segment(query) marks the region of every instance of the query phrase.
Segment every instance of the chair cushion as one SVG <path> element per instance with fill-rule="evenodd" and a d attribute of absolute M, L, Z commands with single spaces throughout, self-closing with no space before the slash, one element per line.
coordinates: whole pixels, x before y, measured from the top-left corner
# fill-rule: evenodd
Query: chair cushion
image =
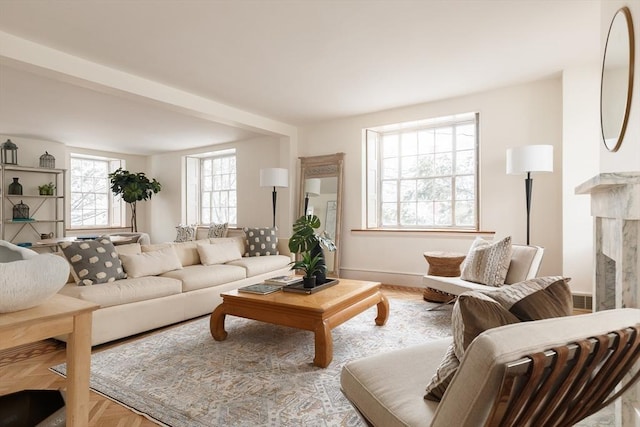
<path fill-rule="evenodd" d="M 505 282 L 507 284 L 514 284 L 531 278 L 536 277 L 540 266 L 544 250 L 540 247 L 515 244 L 512 244 L 512 252 L 511 259 Z"/>
<path fill-rule="evenodd" d="M 509 236 L 496 242 L 490 242 L 480 238 L 475 239 L 462 265 L 461 274 L 462 279 L 477 283 L 493 286 L 499 286 L 505 283 L 505 281 L 511 260 L 512 247 L 511 246 L 511 237 Z"/>
<path fill-rule="evenodd" d="M 65 242 L 61 242 L 59 246 L 70 264 L 77 284 L 86 286 L 110 282 L 126 277 L 121 261 L 113 244 L 107 237 L 102 239 L 82 241 Z"/>

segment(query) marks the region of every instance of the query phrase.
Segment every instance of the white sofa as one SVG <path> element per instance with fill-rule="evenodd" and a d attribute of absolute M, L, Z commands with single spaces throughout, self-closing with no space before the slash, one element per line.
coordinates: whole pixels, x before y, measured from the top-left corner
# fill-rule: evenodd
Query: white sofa
<path fill-rule="evenodd" d="M 290 274 L 291 256 L 287 246 L 288 239 L 280 239 L 278 243 L 279 255 L 248 257 L 213 265 L 202 265 L 197 248 L 198 244 L 234 242 L 245 251 L 244 234 L 241 230 L 229 230 L 228 238 L 206 239 L 206 230 L 199 229 L 196 241 L 155 245 L 120 245 L 115 247 L 119 254 L 136 253 L 138 248 L 145 252 L 169 245 L 174 248 L 183 268 L 156 275 L 122 279 L 113 282 L 88 286 L 78 286 L 73 280 L 66 284 L 58 293 L 100 304 L 101 308 L 93 312 L 92 345 L 100 344 L 211 313 L 216 306 L 222 302 L 220 294 L 247 285 L 257 283 L 274 276 Z M 217 244 L 210 244 L 213 249 Z M 58 339 L 65 340 L 65 336 Z"/>
<path fill-rule="evenodd" d="M 341 373 L 341 387 L 345 395 L 372 426 L 383 427 L 409 426 L 416 427 L 475 427 L 484 425 L 490 415 L 499 392 L 507 364 L 531 354 L 548 350 L 555 347 L 640 324 L 640 309 L 616 309 L 584 315 L 555 318 L 519 323 L 490 329 L 482 333 L 470 344 L 457 371 L 440 402 L 423 399 L 426 385 L 434 374 L 451 342 L 451 338 L 440 339 L 417 346 L 376 355 L 347 363 Z"/>

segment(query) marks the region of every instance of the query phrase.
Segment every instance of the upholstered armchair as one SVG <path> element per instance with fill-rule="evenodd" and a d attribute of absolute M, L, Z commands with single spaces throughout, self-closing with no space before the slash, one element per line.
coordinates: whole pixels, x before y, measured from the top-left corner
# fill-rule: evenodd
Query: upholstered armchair
<path fill-rule="evenodd" d="M 32 250 L 20 247 L 5 241 L 0 240 L 0 313 L 12 312 L 33 307 L 42 303 L 60 290 L 66 282 L 69 274 L 69 264 L 64 258 L 51 254 L 40 254 Z"/>

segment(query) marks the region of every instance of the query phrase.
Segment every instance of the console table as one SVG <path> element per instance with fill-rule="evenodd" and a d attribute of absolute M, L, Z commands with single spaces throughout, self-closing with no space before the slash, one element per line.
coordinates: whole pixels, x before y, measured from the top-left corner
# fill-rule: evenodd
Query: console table
<path fill-rule="evenodd" d="M 68 334 L 67 349 L 67 379 L 66 406 L 67 426 L 87 426 L 89 418 L 89 389 L 91 346 L 91 334 L 92 312 L 98 308 L 97 304 L 57 294 L 42 304 L 33 308 L 9 313 L 0 314 L 0 350 L 19 346 L 61 335 Z"/>

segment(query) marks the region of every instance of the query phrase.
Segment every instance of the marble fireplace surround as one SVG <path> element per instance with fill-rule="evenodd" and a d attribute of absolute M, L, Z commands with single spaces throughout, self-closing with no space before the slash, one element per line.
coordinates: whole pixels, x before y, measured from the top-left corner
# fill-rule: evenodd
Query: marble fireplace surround
<path fill-rule="evenodd" d="M 591 214 L 594 218 L 594 252 L 595 272 L 594 311 L 625 307 L 640 308 L 640 287 L 638 283 L 640 276 L 640 259 L 638 255 L 638 245 L 640 241 L 640 172 L 622 172 L 620 173 L 601 173 L 575 188 L 575 194 L 591 194 Z M 637 414 L 640 408 L 640 385 L 635 384 L 621 399 L 617 399 L 614 405 L 614 426 L 636 426 L 638 419 Z"/>
<path fill-rule="evenodd" d="M 594 307 L 595 311 L 625 307 L 640 308 L 640 288 L 637 281 L 640 276 L 640 259 L 638 255 L 638 244 L 640 240 L 640 172 L 621 172 L 619 173 L 601 173 L 575 188 L 575 194 L 591 194 L 591 214 L 594 218 L 594 250 L 595 274 Z"/>

